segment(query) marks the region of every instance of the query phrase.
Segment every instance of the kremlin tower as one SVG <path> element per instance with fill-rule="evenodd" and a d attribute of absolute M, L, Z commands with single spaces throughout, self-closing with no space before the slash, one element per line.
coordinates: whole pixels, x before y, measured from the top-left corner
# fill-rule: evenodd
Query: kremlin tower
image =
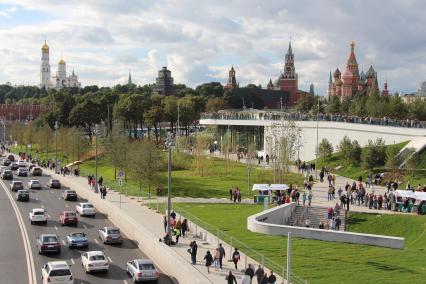
<path fill-rule="evenodd" d="M 294 60 L 294 55 L 292 51 L 291 43 L 290 41 L 288 48 L 285 58 L 284 69 L 282 74 L 279 79 L 279 89 L 282 91 L 288 91 L 290 94 L 290 104 L 296 104 L 298 100 L 298 76 L 295 71 Z"/>
<path fill-rule="evenodd" d="M 51 75 L 50 71 L 49 54 L 49 47 L 45 41 L 41 49 L 42 53 L 41 61 L 40 74 L 40 88 L 44 88 L 46 89 L 50 88 L 50 83 Z"/>
<path fill-rule="evenodd" d="M 224 88 L 226 90 L 230 90 L 234 89 L 238 87 L 238 85 L 236 81 L 235 68 L 234 70 L 233 66 L 232 66 L 229 72 L 228 79 L 228 81 Z"/>

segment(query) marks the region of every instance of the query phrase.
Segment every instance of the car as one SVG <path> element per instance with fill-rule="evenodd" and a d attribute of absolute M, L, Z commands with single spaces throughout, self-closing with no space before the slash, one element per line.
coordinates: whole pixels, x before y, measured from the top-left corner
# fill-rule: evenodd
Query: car
<path fill-rule="evenodd" d="M 103 251 L 90 251 L 82 253 L 81 257 L 82 265 L 86 272 L 87 273 L 89 273 L 95 271 L 108 271 L 109 267 L 109 263 L 108 260 Z"/>
<path fill-rule="evenodd" d="M 24 189 L 23 182 L 21 181 L 12 181 L 12 183 L 10 185 L 10 190 L 14 192 L 17 192 L 18 190 L 22 190 Z"/>
<path fill-rule="evenodd" d="M 29 214 L 29 219 L 31 224 L 38 223 L 42 223 L 46 224 L 47 222 L 48 216 L 46 211 L 42 208 L 35 208 L 31 210 Z"/>
<path fill-rule="evenodd" d="M 14 162 L 15 160 L 15 156 L 13 154 L 9 154 L 7 158 L 9 161 Z"/>
<path fill-rule="evenodd" d="M 10 169 L 13 171 L 17 170 L 19 167 L 20 166 L 16 163 L 13 163 L 10 165 Z"/>
<path fill-rule="evenodd" d="M 8 170 L 9 170 L 9 167 L 5 166 L 0 166 L 0 172 L 3 173 L 3 171 Z"/>
<path fill-rule="evenodd" d="M 131 276 L 134 283 L 145 281 L 157 281 L 159 277 L 159 271 L 155 268 L 154 264 L 151 260 L 147 259 L 133 259 L 135 260 L 128 261 L 126 264 L 126 269 L 127 273 Z"/>
<path fill-rule="evenodd" d="M 31 189 L 42 189 L 42 187 L 39 181 L 40 180 L 30 180 L 28 183 L 28 188 Z"/>
<path fill-rule="evenodd" d="M 49 252 L 60 253 L 61 249 L 59 238 L 56 234 L 41 234 L 37 239 L 37 249 L 40 255 L 41 254 L 47 253 Z"/>
<path fill-rule="evenodd" d="M 22 167 L 18 168 L 17 173 L 18 177 L 19 176 L 27 177 L 28 176 L 28 172 L 26 168 L 20 168 Z"/>
<path fill-rule="evenodd" d="M 55 188 L 59 189 L 61 188 L 61 184 L 59 180 L 55 179 L 49 179 L 48 184 L 47 182 L 47 187 L 51 188 Z"/>
<path fill-rule="evenodd" d="M 75 212 L 71 211 L 64 211 L 60 213 L 59 220 L 62 225 L 75 225 L 75 227 L 78 223 L 78 219 Z"/>
<path fill-rule="evenodd" d="M 16 200 L 19 201 L 29 201 L 29 195 L 30 195 L 28 190 L 18 190 L 15 195 Z"/>
<path fill-rule="evenodd" d="M 10 170 L 4 170 L 1 175 L 1 178 L 4 180 L 13 180 L 13 172 Z"/>
<path fill-rule="evenodd" d="M 3 160 L 2 165 L 5 166 L 10 166 L 12 162 L 12 161 L 8 159 L 4 159 L 6 160 Z"/>
<path fill-rule="evenodd" d="M 103 227 L 99 229 L 99 237 L 103 242 L 105 244 L 122 244 L 123 240 L 122 239 L 121 233 L 119 229 L 115 227 Z"/>
<path fill-rule="evenodd" d="M 77 193 L 73 190 L 64 190 L 62 193 L 62 198 L 65 200 L 73 201 L 77 201 Z"/>
<path fill-rule="evenodd" d="M 40 167 L 32 167 L 31 170 L 31 174 L 34 176 L 42 176 L 43 171 L 42 170 Z"/>
<path fill-rule="evenodd" d="M 42 284 L 72 284 L 74 283 L 73 276 L 70 269 L 68 265 L 65 261 L 53 261 L 46 263 L 42 268 L 41 275 L 42 273 Z"/>
<path fill-rule="evenodd" d="M 81 232 L 73 232 L 66 236 L 66 242 L 68 246 L 70 249 L 75 248 L 87 248 L 89 244 L 88 239 L 86 236 L 86 234 Z"/>
<path fill-rule="evenodd" d="M 76 206 L 76 210 L 80 216 L 95 216 L 96 212 L 94 207 L 91 203 L 83 202 L 81 203 L 80 203 Z"/>

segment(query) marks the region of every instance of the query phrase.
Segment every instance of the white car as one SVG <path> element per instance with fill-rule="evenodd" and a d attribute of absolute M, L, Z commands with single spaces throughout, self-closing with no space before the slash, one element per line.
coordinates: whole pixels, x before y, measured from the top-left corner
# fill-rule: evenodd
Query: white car
<path fill-rule="evenodd" d="M 31 189 L 41 189 L 42 187 L 39 181 L 40 180 L 30 180 L 28 183 L 28 188 Z"/>
<path fill-rule="evenodd" d="M 159 273 L 155 267 L 152 261 L 148 259 L 136 259 L 130 261 L 126 263 L 126 269 L 127 273 L 131 276 L 134 283 L 138 282 L 147 281 L 157 281 L 159 277 Z"/>
<path fill-rule="evenodd" d="M 26 161 L 22 160 L 18 161 L 18 166 L 21 167 L 27 167 L 27 165 Z"/>
<path fill-rule="evenodd" d="M 103 251 L 88 251 L 81 254 L 82 265 L 86 272 L 87 273 L 89 273 L 93 271 L 108 271 L 109 267 L 109 263 L 108 260 Z"/>
<path fill-rule="evenodd" d="M 42 276 L 42 283 L 45 284 L 72 284 L 74 283 L 72 274 L 68 265 L 65 261 L 51 261 L 44 265 L 41 272 Z"/>
<path fill-rule="evenodd" d="M 95 209 L 93 205 L 91 203 L 83 202 L 84 203 L 80 203 L 76 206 L 76 210 L 80 216 L 95 216 Z"/>
<path fill-rule="evenodd" d="M 31 223 L 31 224 L 38 223 L 38 222 L 46 224 L 47 222 L 48 216 L 46 211 L 42 208 L 36 208 L 31 210 L 29 214 L 29 219 Z"/>
<path fill-rule="evenodd" d="M 103 227 L 99 229 L 99 237 L 103 242 L 105 244 L 122 244 L 123 242 L 122 236 L 120 231 L 118 228 L 114 227 Z"/>

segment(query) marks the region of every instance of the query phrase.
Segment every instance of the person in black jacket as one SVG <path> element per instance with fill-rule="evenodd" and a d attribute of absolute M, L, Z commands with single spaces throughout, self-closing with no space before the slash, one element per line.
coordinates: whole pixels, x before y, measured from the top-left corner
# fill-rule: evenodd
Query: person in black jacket
<path fill-rule="evenodd" d="M 255 274 L 257 278 L 257 283 L 260 284 L 262 279 L 264 275 L 264 271 L 262 267 L 259 265 L 258 269 L 255 272 Z"/>
<path fill-rule="evenodd" d="M 236 249 L 235 247 L 235 251 L 234 251 L 232 256 L 232 260 L 235 266 L 235 269 L 238 270 L 237 266 L 238 262 L 240 259 L 240 254 L 237 247 Z"/>
<path fill-rule="evenodd" d="M 209 269 L 213 261 L 213 258 L 210 252 L 211 251 L 207 251 L 206 256 L 205 254 L 204 260 L 205 260 L 208 273 L 210 273 L 210 270 Z"/>
<path fill-rule="evenodd" d="M 270 275 L 268 278 L 268 282 L 266 283 L 271 284 L 275 284 L 276 280 L 276 276 L 273 274 L 273 270 L 272 272 L 271 270 Z"/>
<path fill-rule="evenodd" d="M 226 279 L 228 284 L 237 284 L 236 278 L 235 277 L 232 273 L 232 271 L 229 271 L 229 273 L 226 277 L 225 279 Z"/>
<path fill-rule="evenodd" d="M 251 282 L 254 276 L 254 272 L 255 273 L 253 268 L 252 268 L 251 264 L 248 264 L 248 268 L 246 269 L 245 274 L 250 276 L 250 277 Z"/>

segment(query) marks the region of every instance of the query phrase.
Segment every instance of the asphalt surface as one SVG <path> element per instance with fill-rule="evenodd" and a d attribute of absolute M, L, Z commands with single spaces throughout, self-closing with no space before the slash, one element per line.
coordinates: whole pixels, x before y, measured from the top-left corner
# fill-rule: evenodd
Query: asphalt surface
<path fill-rule="evenodd" d="M 66 188 L 49 190 L 46 186 L 49 176 L 35 177 L 17 177 L 14 170 L 14 180 L 23 180 L 26 189 L 28 189 L 27 182 L 31 179 L 38 179 L 43 186 L 42 190 L 30 190 L 30 202 L 23 202 L 14 200 L 21 215 L 27 231 L 34 261 L 37 283 L 41 283 L 41 268 L 47 261 L 64 260 L 70 264 L 75 284 L 100 283 L 132 283 L 131 278 L 127 275 L 125 265 L 127 261 L 138 258 L 147 258 L 137 247 L 134 243 L 124 235 L 122 245 L 105 245 L 98 239 L 98 230 L 103 226 L 110 226 L 114 225 L 102 214 L 97 212 L 95 217 L 84 217 L 78 216 L 78 226 L 62 226 L 59 221 L 59 214 L 65 210 L 75 210 L 76 203 L 87 201 L 79 197 L 77 202 L 63 200 L 61 194 Z M 28 283 L 28 276 L 23 239 L 12 204 L 6 195 L 5 191 L 9 191 L 15 198 L 15 193 L 10 191 L 9 187 L 10 181 L 0 180 L 0 215 L 0 268 L 0 283 Z M 71 249 L 63 245 L 60 254 L 39 255 L 36 246 L 36 238 L 42 233 L 53 233 L 59 235 L 60 239 L 64 241 L 69 233 L 79 231 L 86 233 L 90 243 L 88 249 Z M 81 253 L 87 250 L 103 250 L 110 261 L 109 271 L 105 273 L 86 274 L 81 265 Z M 29 221 L 29 212 L 34 208 L 44 208 L 50 216 L 46 225 L 31 225 Z M 161 274 L 158 283 L 165 284 L 174 283 L 168 276 Z"/>

